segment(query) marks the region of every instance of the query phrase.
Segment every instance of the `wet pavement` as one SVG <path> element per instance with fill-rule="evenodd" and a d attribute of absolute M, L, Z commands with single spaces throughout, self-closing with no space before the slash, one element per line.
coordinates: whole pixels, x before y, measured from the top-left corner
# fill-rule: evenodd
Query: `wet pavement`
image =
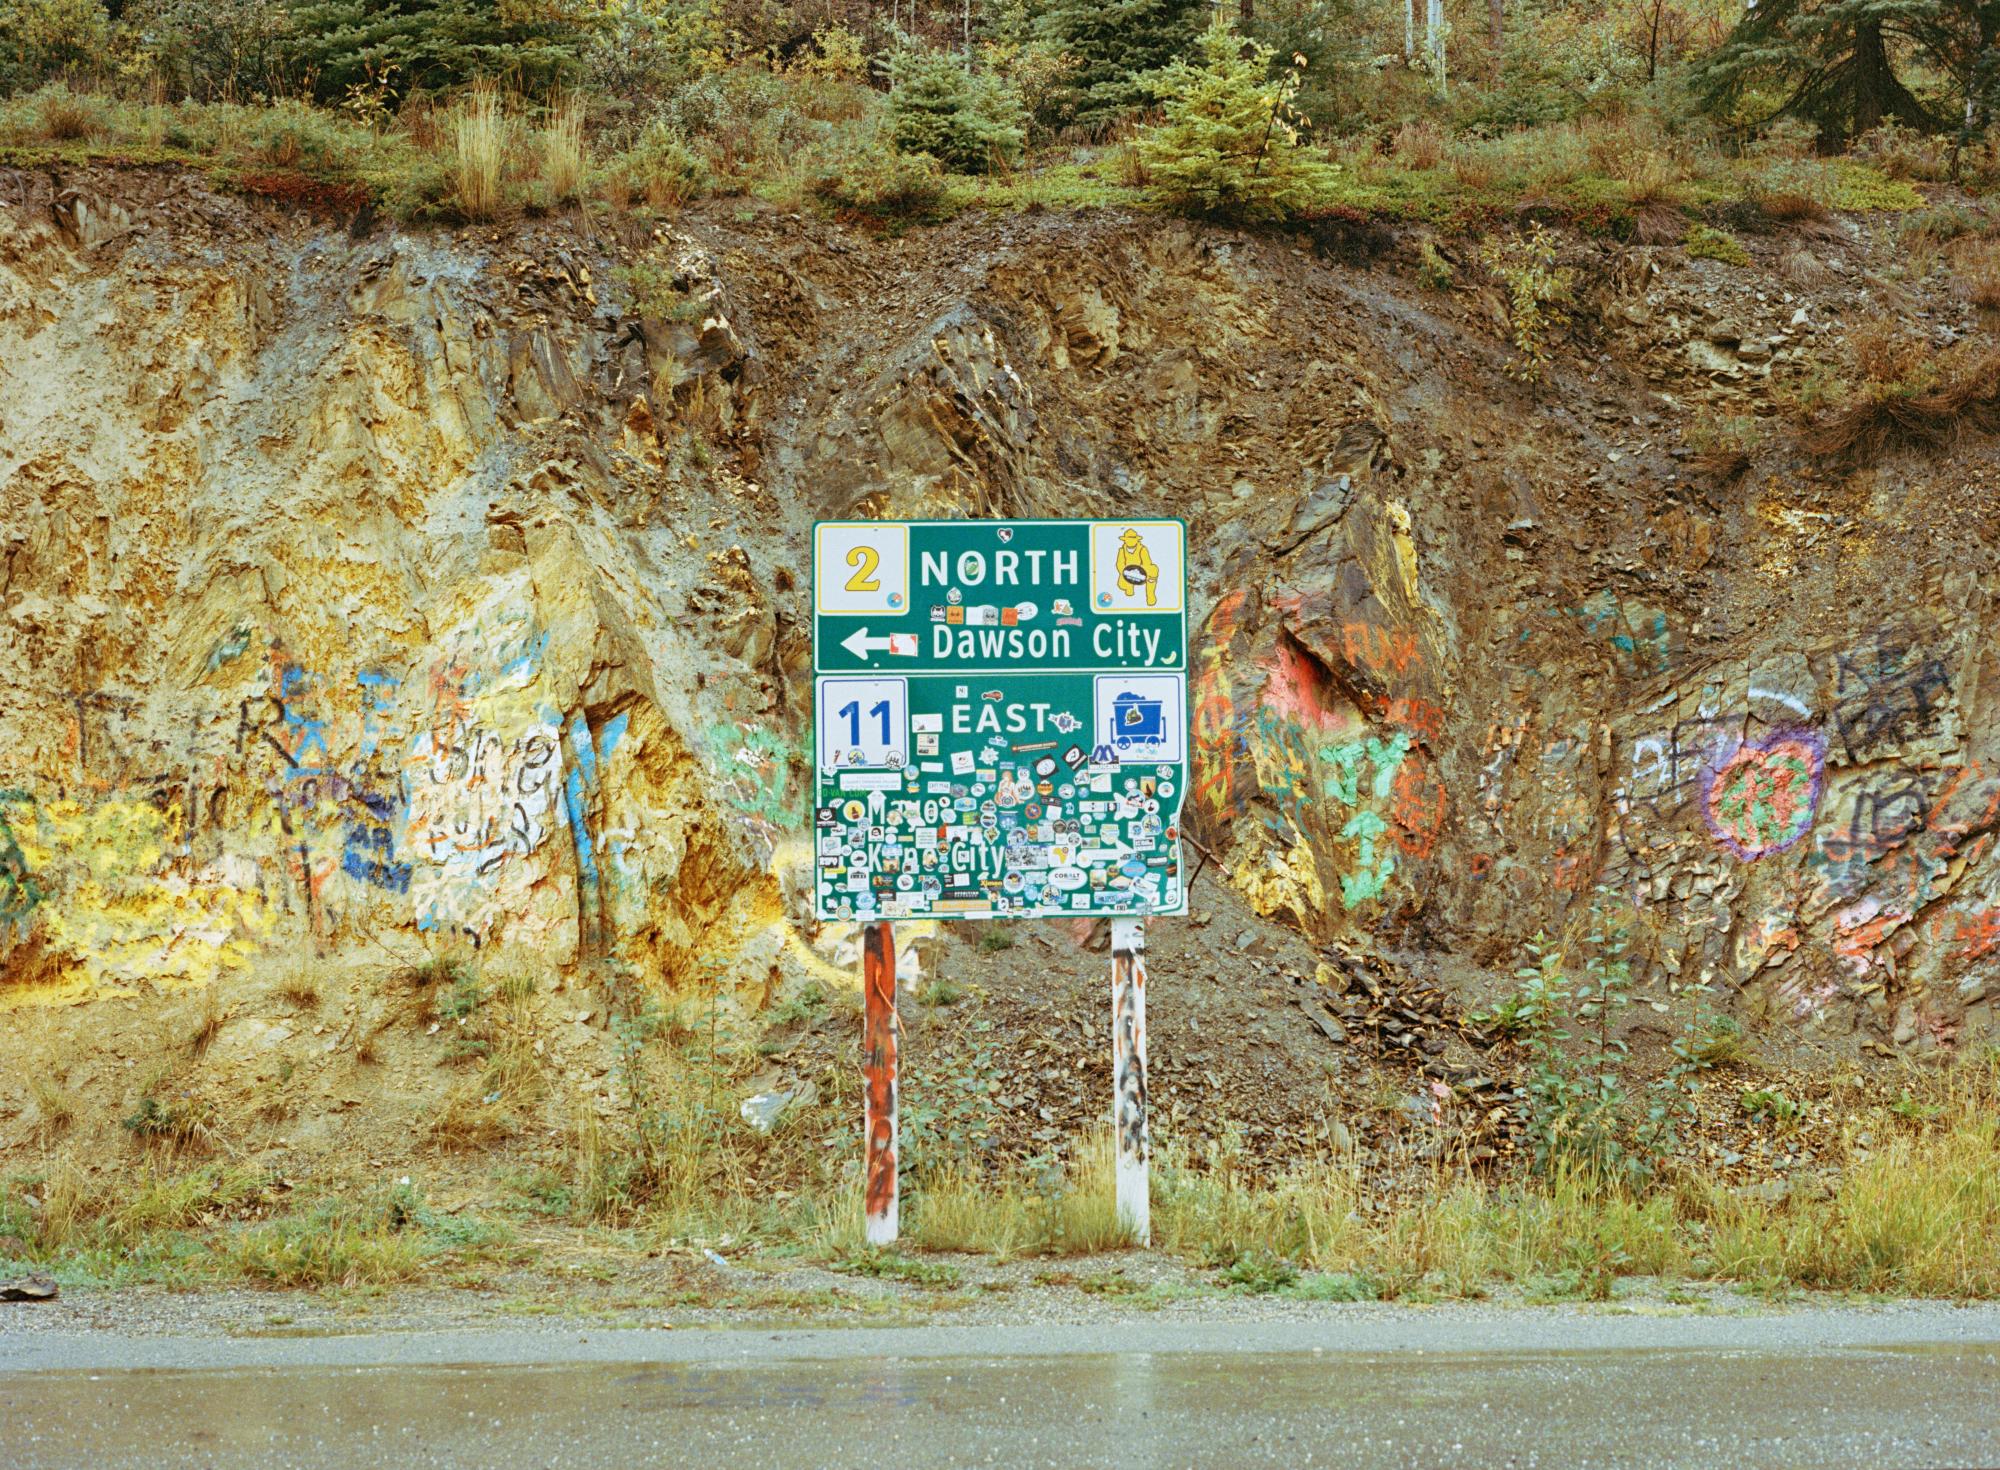
<path fill-rule="evenodd" d="M 1320 1324 L 1230 1324 L 1228 1339 L 1186 1330 L 1041 1328 L 1031 1344 L 994 1340 L 988 1353 L 940 1332 L 766 1333 L 379 1336 L 191 1344 L 187 1358 L 219 1366 L 110 1368 L 106 1360 L 171 1361 L 174 1343 L 0 1338 L 0 1369 L 0 1396 L 0 1463 L 10 1467 L 438 1467 L 817 1466 L 1298 1466 L 1958 1466 L 2000 1464 L 2000 1340 L 1990 1312 L 1953 1316 L 1859 1314 L 1605 1324 L 1586 1318 L 1469 1319 L 1454 1348 L 1450 1321 L 1382 1315 Z"/>

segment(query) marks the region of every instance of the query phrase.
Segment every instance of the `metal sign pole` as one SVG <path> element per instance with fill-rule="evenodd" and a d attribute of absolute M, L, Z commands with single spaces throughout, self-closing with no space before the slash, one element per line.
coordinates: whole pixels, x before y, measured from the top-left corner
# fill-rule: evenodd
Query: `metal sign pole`
<path fill-rule="evenodd" d="M 897 1142 L 898 1038 L 895 953 L 891 922 L 883 921 L 863 925 L 865 1133 L 865 1238 L 870 1245 L 892 1245 L 898 1238 L 899 1183 Z"/>
<path fill-rule="evenodd" d="M 1139 1245 L 1150 1245 L 1149 1149 L 1146 1116 L 1145 925 L 1143 918 L 1114 918 L 1111 922 L 1112 950 L 1112 1016 L 1117 1215 Z"/>

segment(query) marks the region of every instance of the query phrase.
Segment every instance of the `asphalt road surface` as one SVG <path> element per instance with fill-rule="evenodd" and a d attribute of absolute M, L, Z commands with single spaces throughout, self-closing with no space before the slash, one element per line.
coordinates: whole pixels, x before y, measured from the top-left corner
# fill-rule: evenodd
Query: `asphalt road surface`
<path fill-rule="evenodd" d="M 106 1333 L 10 1333 L 0 1317 L 0 1464 L 16 1470 L 211 1467 L 682 1467 L 909 1467 L 1558 1466 L 2000 1466 L 2000 1309 L 1923 1306 L 1729 1317 L 1390 1309 L 1339 1311 L 1313 1321 L 802 1331 L 428 1333 L 246 1338 L 122 1337 Z"/>

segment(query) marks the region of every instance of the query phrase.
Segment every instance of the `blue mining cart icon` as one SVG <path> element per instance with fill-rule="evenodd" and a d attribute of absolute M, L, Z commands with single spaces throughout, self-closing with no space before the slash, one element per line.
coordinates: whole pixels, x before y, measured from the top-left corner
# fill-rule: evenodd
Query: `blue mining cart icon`
<path fill-rule="evenodd" d="M 1157 745 L 1164 740 L 1163 702 L 1158 699 L 1149 699 L 1127 690 L 1117 695 L 1113 702 L 1113 722 L 1115 743 L 1121 749 L 1127 749 L 1136 744 Z"/>

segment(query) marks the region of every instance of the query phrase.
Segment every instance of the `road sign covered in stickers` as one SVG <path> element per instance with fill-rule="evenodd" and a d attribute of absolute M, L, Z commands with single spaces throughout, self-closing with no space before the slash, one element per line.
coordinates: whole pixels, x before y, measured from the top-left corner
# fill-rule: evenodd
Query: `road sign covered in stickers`
<path fill-rule="evenodd" d="M 814 711 L 816 912 L 825 919 L 969 918 L 1179 914 L 1187 909 L 1178 822 L 1187 782 L 1186 535 L 1179 520 L 827 522 L 814 527 L 815 687 Z"/>

